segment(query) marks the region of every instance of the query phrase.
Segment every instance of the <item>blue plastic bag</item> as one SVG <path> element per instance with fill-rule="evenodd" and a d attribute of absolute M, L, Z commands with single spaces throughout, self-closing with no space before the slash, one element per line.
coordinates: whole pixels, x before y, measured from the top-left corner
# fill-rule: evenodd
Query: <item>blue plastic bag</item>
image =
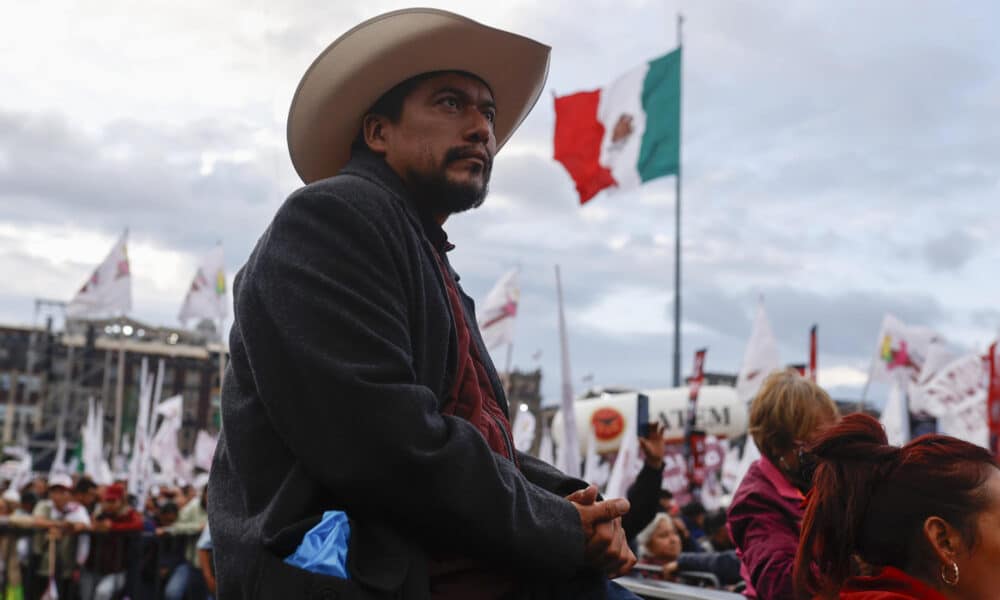
<path fill-rule="evenodd" d="M 285 559 L 286 563 L 308 571 L 349 580 L 346 566 L 348 545 L 350 538 L 350 527 L 346 513 L 342 511 L 326 511 L 318 524 L 308 531 L 297 549 Z"/>

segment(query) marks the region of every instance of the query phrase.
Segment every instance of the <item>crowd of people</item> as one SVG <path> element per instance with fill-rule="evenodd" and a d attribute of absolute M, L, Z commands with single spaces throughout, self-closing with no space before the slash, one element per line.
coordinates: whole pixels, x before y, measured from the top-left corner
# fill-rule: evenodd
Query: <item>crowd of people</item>
<path fill-rule="evenodd" d="M 213 596 L 215 589 L 211 541 L 207 526 L 207 498 L 204 490 L 191 485 L 154 487 L 141 499 L 128 492 L 125 480 L 99 486 L 89 476 L 57 473 L 37 477 L 19 487 L 6 482 L 0 498 L 0 579 L 3 598 L 13 600 L 43 598 L 106 600 L 125 598 L 164 598 L 168 600 L 203 600 Z"/>
<path fill-rule="evenodd" d="M 729 589 L 762 600 L 837 598 L 845 600 L 970 600 L 1000 598 L 1000 470 L 996 458 L 983 448 L 945 435 L 924 435 L 901 447 L 889 445 L 880 422 L 862 413 L 841 416 L 825 390 L 793 370 L 770 374 L 751 404 L 749 434 L 762 456 L 750 466 L 726 511 L 708 512 L 697 500 L 678 508 L 670 493 L 660 489 L 663 444 L 661 431 L 654 427 L 641 442 L 646 461 L 628 495 L 633 510 L 622 521 L 639 558 L 637 576 Z"/>

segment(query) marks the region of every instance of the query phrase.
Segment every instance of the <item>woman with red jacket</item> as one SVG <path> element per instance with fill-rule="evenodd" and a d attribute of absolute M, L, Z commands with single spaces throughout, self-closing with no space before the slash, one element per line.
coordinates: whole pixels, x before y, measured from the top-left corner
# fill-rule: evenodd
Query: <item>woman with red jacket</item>
<path fill-rule="evenodd" d="M 1000 466 L 987 450 L 954 438 L 938 435 L 925 435 L 900 448 L 887 445 L 886 434 L 876 419 L 855 413 L 822 435 L 809 450 L 818 462 L 802 527 L 802 539 L 795 566 L 795 585 L 803 596 L 847 600 L 994 600 L 1000 598 Z M 871 575 L 853 575 L 860 568 Z"/>

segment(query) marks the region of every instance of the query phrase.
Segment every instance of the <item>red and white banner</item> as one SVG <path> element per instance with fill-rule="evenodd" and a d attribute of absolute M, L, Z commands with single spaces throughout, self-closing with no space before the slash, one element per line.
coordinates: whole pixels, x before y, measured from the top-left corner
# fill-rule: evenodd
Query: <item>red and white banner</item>
<path fill-rule="evenodd" d="M 677 504 L 682 506 L 691 500 L 689 485 L 690 479 L 684 452 L 684 447 L 679 445 L 668 445 L 665 452 L 662 488 L 672 493 Z M 702 459 L 702 464 L 696 477 L 704 481 L 721 473 L 725 457 L 725 448 L 715 436 L 707 436 L 704 440 Z"/>
<path fill-rule="evenodd" d="M 700 390 L 704 380 L 704 363 L 707 349 L 696 350 L 693 366 L 693 374 L 689 381 L 689 398 L 688 415 L 685 434 L 685 448 L 687 459 L 689 485 L 693 488 L 700 487 L 704 480 L 704 469 L 705 441 L 706 435 L 704 431 L 696 429 L 697 402 Z"/>

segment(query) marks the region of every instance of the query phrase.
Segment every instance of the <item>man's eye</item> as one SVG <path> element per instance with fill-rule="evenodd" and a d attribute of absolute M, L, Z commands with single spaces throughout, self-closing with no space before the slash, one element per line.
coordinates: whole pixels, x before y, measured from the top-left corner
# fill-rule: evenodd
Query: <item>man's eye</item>
<path fill-rule="evenodd" d="M 440 103 L 450 108 L 459 108 L 459 103 L 457 99 L 453 97 L 445 97 L 440 100 Z"/>
<path fill-rule="evenodd" d="M 492 110 L 488 110 L 484 113 L 487 119 L 490 123 L 495 123 L 496 113 Z"/>

